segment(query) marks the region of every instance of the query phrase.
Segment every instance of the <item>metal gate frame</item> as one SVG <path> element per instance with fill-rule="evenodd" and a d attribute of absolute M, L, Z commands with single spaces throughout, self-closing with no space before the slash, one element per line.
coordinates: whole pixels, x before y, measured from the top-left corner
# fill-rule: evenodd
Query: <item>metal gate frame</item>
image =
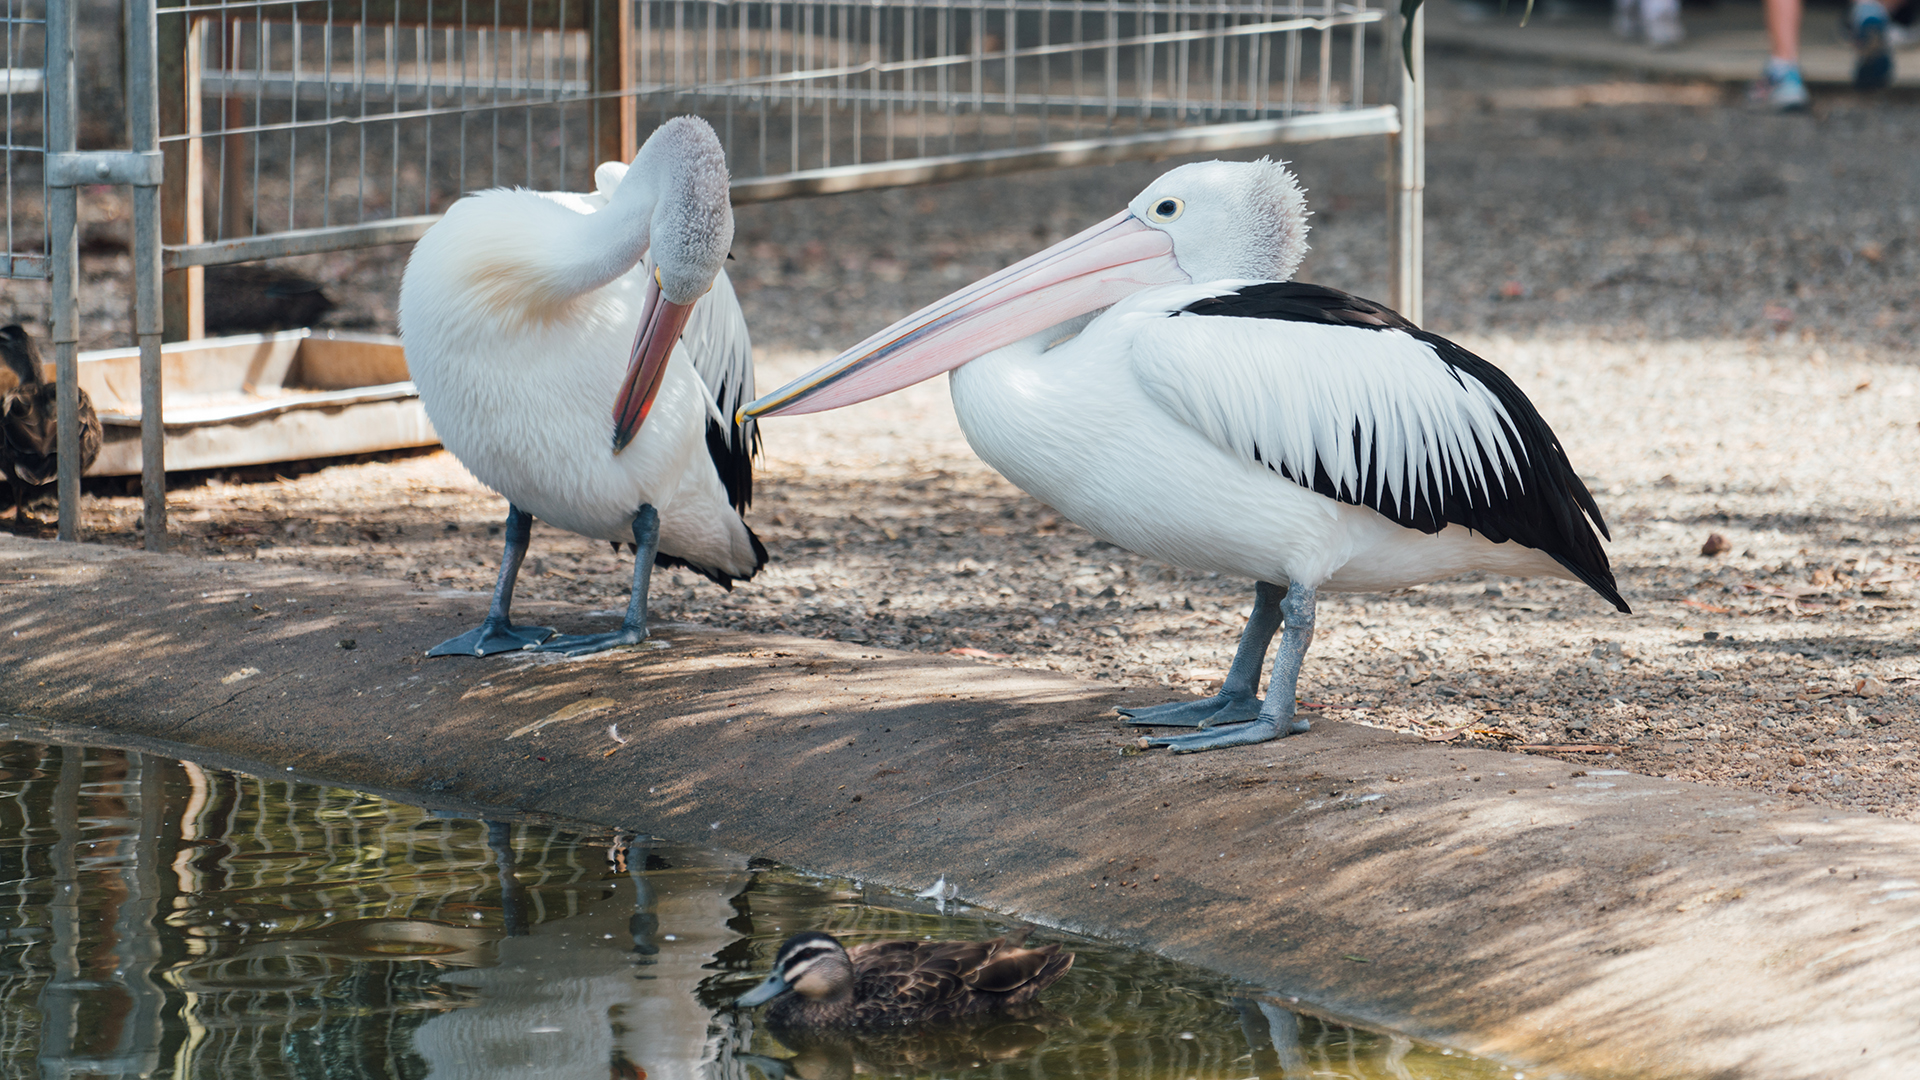
<path fill-rule="evenodd" d="M 114 183 L 134 188 L 135 330 L 141 357 L 143 523 L 146 549 L 159 552 L 167 545 L 160 347 L 163 337 L 199 336 L 193 311 L 204 266 L 408 242 L 419 238 L 439 215 L 421 215 L 207 242 L 193 226 L 199 217 L 199 60 L 195 34 L 179 14 L 162 42 L 157 0 L 131 0 L 126 59 L 130 150 L 77 152 L 73 0 L 46 0 L 45 122 L 47 258 L 43 272 L 25 259 L 7 259 L 8 276 L 48 276 L 52 286 L 52 341 L 59 387 L 59 540 L 79 540 L 78 410 L 78 232 L 76 186 Z M 1019 148 L 830 167 L 738 181 L 732 194 L 736 203 L 925 183 L 1029 170 L 1375 134 L 1389 139 L 1389 303 L 1416 324 L 1422 320 L 1421 244 L 1424 184 L 1424 9 L 1398 18 L 1408 46 L 1402 63 L 1401 34 L 1383 33 L 1383 57 L 1395 73 L 1392 104 L 1369 109 L 1184 128 Z M 655 91 L 635 86 L 631 47 L 633 5 L 627 0 L 611 0 L 618 17 L 604 29 L 621 47 L 599 45 L 593 69 L 618 85 L 585 96 L 613 107 L 596 112 L 594 146 L 617 139 L 617 157 L 628 160 L 636 150 L 638 96 Z M 169 5 L 190 12 L 218 8 L 188 1 Z M 538 0 L 501 0 L 529 11 Z M 399 0 L 362 0 L 391 10 Z M 1394 18 L 1381 10 L 1366 21 Z"/>
<path fill-rule="evenodd" d="M 156 17 L 152 0 L 134 0 L 129 11 L 126 60 L 130 151 L 77 151 L 75 13 L 69 0 L 47 0 L 45 89 L 46 115 L 45 204 L 52 314 L 51 338 L 56 362 L 58 447 L 58 540 L 79 540 L 80 471 L 78 401 L 79 284 L 77 187 L 81 185 L 126 185 L 134 187 L 133 256 L 135 271 L 135 332 L 140 352 L 143 519 L 148 551 L 165 549 L 164 433 L 161 409 L 161 344 L 162 340 L 160 198 L 163 175 L 158 97 L 153 91 L 157 67 Z"/>

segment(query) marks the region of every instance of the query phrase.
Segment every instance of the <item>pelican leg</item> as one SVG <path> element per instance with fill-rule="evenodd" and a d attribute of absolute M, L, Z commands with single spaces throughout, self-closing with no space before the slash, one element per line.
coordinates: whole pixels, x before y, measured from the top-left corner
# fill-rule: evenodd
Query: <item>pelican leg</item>
<path fill-rule="evenodd" d="M 1134 709 L 1122 708 L 1117 710 L 1130 724 L 1204 728 L 1253 720 L 1259 713 L 1261 702 L 1257 695 L 1257 683 L 1264 664 L 1267 650 L 1282 621 L 1281 607 L 1283 592 L 1280 587 L 1266 582 L 1257 582 L 1254 608 L 1239 641 L 1234 660 L 1220 691 L 1208 698 Z"/>
<path fill-rule="evenodd" d="M 527 645 L 532 651 L 558 651 L 570 656 L 586 655 L 625 645 L 636 645 L 647 639 L 647 600 L 651 574 L 659 542 L 659 514 L 651 504 L 643 504 L 635 513 L 632 528 L 636 550 L 636 562 L 628 608 L 621 628 L 610 633 L 582 635 L 558 635 L 540 644 Z"/>
<path fill-rule="evenodd" d="M 510 504 L 504 530 L 505 534 L 500 570 L 488 615 L 480 627 L 435 646 L 426 653 L 428 657 L 456 655 L 484 656 L 509 651 L 516 651 L 545 640 L 555 632 L 552 628 L 535 626 L 513 627 L 509 612 L 518 572 L 528 549 L 532 515 Z"/>
<path fill-rule="evenodd" d="M 1170 747 L 1179 754 L 1259 743 L 1309 730 L 1310 723 L 1296 714 L 1296 695 L 1299 672 L 1313 635 L 1316 589 L 1295 582 L 1278 604 L 1285 620 L 1268 687 L 1268 693 L 1256 719 L 1190 735 L 1158 737 L 1150 740 L 1149 745 Z"/>

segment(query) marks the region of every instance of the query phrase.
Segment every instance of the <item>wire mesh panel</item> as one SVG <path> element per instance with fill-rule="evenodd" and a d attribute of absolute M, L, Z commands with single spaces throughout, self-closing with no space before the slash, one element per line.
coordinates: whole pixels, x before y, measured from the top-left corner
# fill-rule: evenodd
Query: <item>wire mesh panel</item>
<path fill-rule="evenodd" d="M 502 184 L 581 190 L 599 161 L 630 155 L 639 133 L 676 114 L 699 113 L 720 131 L 742 201 L 1129 157 L 1398 130 L 1395 109 L 1366 101 L 1366 38 L 1385 13 L 1361 0 L 955 0 L 825 3 L 766 0 L 225 0 L 161 9 L 163 39 L 181 43 L 178 81 L 187 101 L 175 130 L 163 136 L 186 170 L 167 262 L 175 268 L 414 239 L 461 193 Z"/>
<path fill-rule="evenodd" d="M 688 110 L 710 118 L 728 145 L 738 198 L 763 198 L 1122 157 L 1350 134 L 1385 134 L 1395 129 L 1392 110 L 1364 105 L 1366 30 L 1382 21 L 1383 10 L 1340 0 L 924 0 L 918 3 L 818 3 L 642 0 L 636 26 L 642 126 Z"/>
<path fill-rule="evenodd" d="M 621 155 L 621 67 L 617 55 L 622 0 L 260 0 L 161 8 L 162 36 L 182 43 L 178 80 L 186 100 L 180 123 L 162 139 L 180 155 L 188 175 L 181 205 L 174 266 L 193 265 L 407 238 L 390 232 L 425 227 L 407 219 L 437 214 L 465 191 L 504 184 L 556 189 L 579 184 L 599 161 Z M 309 235 L 263 245 L 236 242 L 289 232 Z"/>
<path fill-rule="evenodd" d="M 4 103 L 4 177 L 0 177 L 5 189 L 5 249 L 0 254 L 0 278 L 44 279 L 47 275 L 46 199 L 43 181 L 46 153 L 44 77 L 46 25 L 45 0 L 0 0 L 0 11 L 4 12 L 4 42 L 0 44 L 0 103 Z"/>

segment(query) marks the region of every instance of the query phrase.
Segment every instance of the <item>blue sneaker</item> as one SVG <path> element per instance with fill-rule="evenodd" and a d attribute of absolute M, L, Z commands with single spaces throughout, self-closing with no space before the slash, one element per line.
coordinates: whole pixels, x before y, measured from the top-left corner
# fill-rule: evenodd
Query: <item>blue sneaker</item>
<path fill-rule="evenodd" d="M 1763 71 L 1762 77 L 1754 83 L 1749 95 L 1751 100 L 1768 105 L 1776 111 L 1785 113 L 1805 110 L 1809 104 L 1810 98 L 1797 64 L 1770 57 Z"/>
<path fill-rule="evenodd" d="M 1877 0 L 1855 0 L 1850 9 L 1849 18 L 1856 55 L 1853 84 L 1860 90 L 1883 89 L 1891 83 L 1893 74 L 1893 53 L 1888 42 L 1889 18 L 1885 6 Z"/>

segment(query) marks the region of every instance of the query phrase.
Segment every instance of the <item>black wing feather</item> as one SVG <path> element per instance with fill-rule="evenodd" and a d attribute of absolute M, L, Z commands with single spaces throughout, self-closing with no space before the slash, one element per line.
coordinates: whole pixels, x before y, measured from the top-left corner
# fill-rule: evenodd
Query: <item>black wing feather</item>
<path fill-rule="evenodd" d="M 729 503 L 738 511 L 744 512 L 751 504 L 753 483 L 752 460 L 760 452 L 760 436 L 756 425 L 750 420 L 746 429 L 729 419 L 730 432 L 710 416 L 705 431 L 707 450 L 726 491 Z M 719 405 L 724 409 L 728 404 L 723 398 Z"/>
<path fill-rule="evenodd" d="M 1511 540 L 1549 555 L 1623 612 L 1631 610 L 1620 594 L 1599 537 L 1610 537 L 1600 509 L 1570 464 L 1556 435 L 1516 384 L 1499 368 L 1448 339 L 1421 329 L 1383 305 L 1330 288 L 1299 282 L 1257 284 L 1187 305 L 1183 314 L 1263 319 L 1335 325 L 1375 331 L 1399 330 L 1429 346 L 1463 387 L 1469 377 L 1492 393 L 1513 423 L 1501 424 L 1507 443 L 1525 449 L 1516 471 L 1476 440 L 1482 472 L 1491 481 L 1483 486 L 1445 475 L 1435 462 L 1422 483 L 1395 495 L 1387 489 L 1379 456 L 1358 454 L 1367 436 L 1357 422 L 1353 432 L 1355 459 L 1368 462 L 1358 491 L 1335 481 L 1317 454 L 1311 476 L 1296 475 L 1286 465 L 1267 461 L 1268 466 L 1295 483 L 1343 503 L 1368 506 L 1403 526 L 1434 534 L 1449 525 L 1460 525 L 1499 543 Z"/>

